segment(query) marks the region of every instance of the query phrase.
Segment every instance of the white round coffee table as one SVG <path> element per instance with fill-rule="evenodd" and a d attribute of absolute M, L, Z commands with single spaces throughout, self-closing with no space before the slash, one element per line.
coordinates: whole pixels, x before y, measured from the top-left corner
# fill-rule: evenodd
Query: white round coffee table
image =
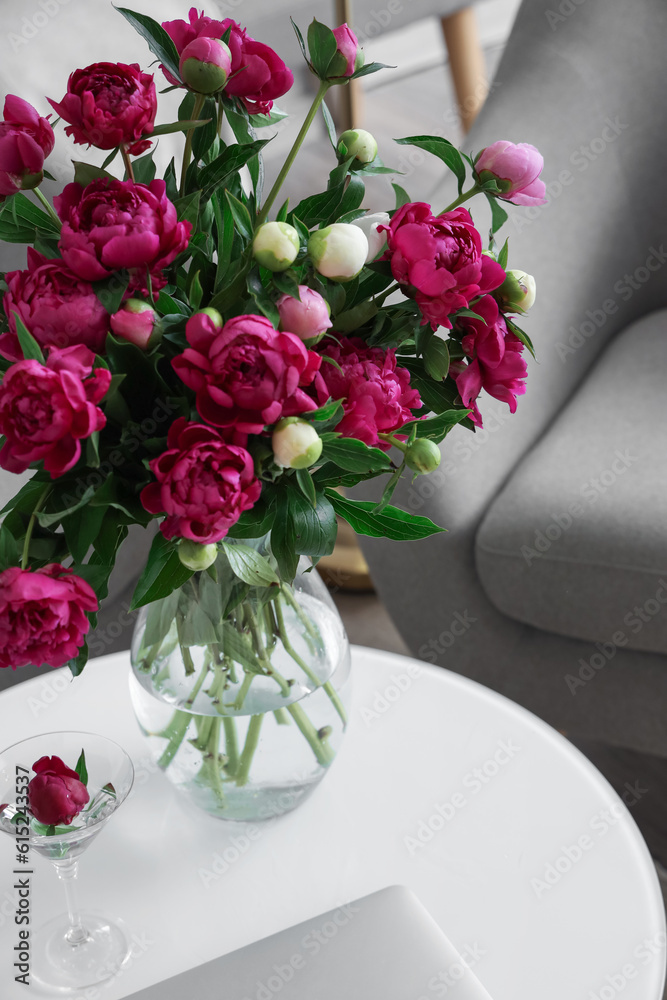
<path fill-rule="evenodd" d="M 302 808 L 278 820 L 255 826 L 222 823 L 203 814 L 188 812 L 150 760 L 129 704 L 127 653 L 92 660 L 81 677 L 72 681 L 67 671 L 48 672 L 0 694 L 1 738 L 4 746 L 33 734 L 61 729 L 91 730 L 119 741 L 134 759 L 137 777 L 131 796 L 81 861 L 80 886 L 81 905 L 124 917 L 133 935 L 132 958 L 112 984 L 81 995 L 80 1000 L 118 1000 L 145 986 L 382 887 L 398 883 L 412 889 L 467 960 L 494 1000 L 614 1000 L 662 1000 L 665 962 L 665 917 L 657 878 L 647 850 L 627 808 L 588 761 L 556 732 L 513 703 L 461 676 L 392 654 L 354 647 L 354 710 L 345 744 L 329 775 Z M 12 950 L 15 944 L 12 842 L 0 838 L 0 981 L 3 1000 L 25 998 L 25 986 L 14 982 Z M 35 858 L 31 895 L 33 927 L 63 909 L 61 889 L 49 865 Z"/>

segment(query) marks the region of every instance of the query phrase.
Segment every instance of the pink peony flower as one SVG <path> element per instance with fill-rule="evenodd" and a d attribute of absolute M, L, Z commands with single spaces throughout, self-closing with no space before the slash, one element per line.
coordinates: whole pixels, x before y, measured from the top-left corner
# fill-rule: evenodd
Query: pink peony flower
<path fill-rule="evenodd" d="M 147 292 L 146 271 L 150 269 L 154 291 L 163 287 L 167 281 L 161 273 L 187 245 L 192 226 L 186 221 L 178 222 L 176 208 L 166 196 L 164 180 L 154 180 L 149 185 L 101 178 L 83 187 L 77 183 L 69 183 L 53 202 L 63 223 L 59 245 L 63 260 L 74 273 L 86 281 L 97 281 L 108 277 L 116 271 L 126 269 L 132 273 L 128 292 L 137 291 Z"/>
<path fill-rule="evenodd" d="M 36 775 L 28 784 L 28 797 L 30 812 L 40 822 L 47 825 L 69 825 L 89 800 L 89 794 L 86 787 L 80 779 L 77 772 L 67 767 L 58 756 L 49 757 L 45 756 L 34 763 L 32 769 Z"/>
<path fill-rule="evenodd" d="M 106 393 L 111 382 L 111 372 L 101 368 L 93 371 L 94 355 L 88 348 L 79 345 L 61 349 L 51 348 L 45 365 L 35 360 L 21 360 L 8 369 L 0 386 L 0 432 L 7 438 L 0 452 L 0 467 L 16 474 L 27 470 L 32 463 L 43 460 L 45 469 L 56 479 L 75 465 L 81 454 L 81 441 L 105 426 L 106 418 L 96 405 Z"/>
<path fill-rule="evenodd" d="M 349 77 L 359 68 L 363 65 L 363 53 L 359 46 L 357 36 L 348 25 L 345 23 L 336 28 L 332 29 L 337 43 L 337 51 L 333 64 L 329 68 L 328 77 Z"/>
<path fill-rule="evenodd" d="M 99 149 L 108 150 L 124 144 L 131 155 L 139 155 L 151 146 L 152 140 L 141 138 L 153 131 L 157 107 L 156 90 L 152 74 L 143 73 L 138 64 L 108 63 L 103 61 L 75 71 L 69 77 L 66 96 L 59 103 L 48 99 L 57 114 L 71 124 L 64 130 L 76 143 L 91 145 Z"/>
<path fill-rule="evenodd" d="M 24 357 L 16 333 L 15 315 L 17 315 L 42 348 L 53 346 L 61 348 L 81 343 L 97 354 L 102 352 L 109 327 L 109 315 L 97 297 L 90 283 L 79 278 L 59 259 L 48 259 L 29 246 L 27 252 L 28 269 L 9 272 L 6 276 L 8 289 L 4 296 L 3 305 L 9 324 L 9 331 L 0 335 L 0 354 L 11 361 L 20 361 Z"/>
<path fill-rule="evenodd" d="M 178 418 L 170 429 L 168 437 L 169 450 L 150 462 L 150 467 L 157 479 L 142 490 L 141 500 L 146 510 L 153 514 L 167 513 L 159 529 L 167 539 L 179 536 L 204 544 L 221 540 L 244 511 L 251 508 L 261 495 L 261 483 L 255 478 L 253 458 L 243 446 L 227 443 L 219 431 L 201 424 L 188 422 L 185 418 Z"/>
<path fill-rule="evenodd" d="M 309 340 L 321 335 L 332 326 L 328 305 L 322 295 L 305 285 L 299 285 L 300 299 L 296 299 L 287 294 L 283 294 L 277 301 L 277 306 L 280 317 L 280 328 L 296 335 L 302 340 Z"/>
<path fill-rule="evenodd" d="M 198 93 L 207 94 L 217 93 L 224 88 L 231 72 L 231 54 L 226 44 L 220 40 L 200 35 L 187 44 L 180 56 L 179 67 L 183 81 L 189 88 Z"/>
<path fill-rule="evenodd" d="M 468 211 L 461 207 L 436 217 L 427 203 L 408 203 L 398 210 L 387 227 L 379 226 L 380 231 L 386 228 L 388 248 L 383 259 L 390 259 L 393 276 L 402 286 L 408 286 L 407 294 L 414 297 L 424 318 L 434 330 L 439 326 L 452 328 L 450 315 L 459 309 L 467 307 L 472 299 L 499 286 L 505 278 L 505 272 L 498 263 L 482 253 L 482 241 Z"/>
<path fill-rule="evenodd" d="M 148 303 L 137 299 L 128 299 L 124 304 L 122 308 L 109 318 L 113 334 L 118 338 L 134 344 L 143 350 L 147 349 L 158 318 L 156 313 Z"/>
<path fill-rule="evenodd" d="M 0 201 L 23 189 L 30 189 L 38 186 L 43 178 L 43 167 L 45 158 L 51 153 L 55 142 L 53 130 L 47 119 L 39 116 L 35 108 L 27 102 L 13 95 L 8 95 L 5 101 L 3 115 L 4 121 L 0 123 Z"/>
<path fill-rule="evenodd" d="M 531 206 L 545 204 L 546 186 L 539 177 L 544 165 L 543 157 L 534 146 L 524 143 L 514 144 L 506 140 L 496 142 L 482 150 L 475 162 L 475 171 L 482 182 L 491 179 L 497 180 L 501 189 L 500 198 L 510 201 L 517 205 Z"/>
<path fill-rule="evenodd" d="M 230 319 L 220 330 L 209 315 L 197 312 L 186 324 L 186 334 L 190 347 L 171 363 L 185 384 L 197 393 L 197 409 L 202 418 L 216 427 L 235 427 L 243 433 L 260 433 L 266 424 L 272 424 L 283 418 L 317 408 L 313 400 L 302 387 L 310 385 L 321 363 L 321 357 L 306 348 L 300 339 L 290 332 L 278 332 L 264 316 L 244 314 Z"/>
<path fill-rule="evenodd" d="M 180 56 L 187 45 L 197 38 L 202 36 L 221 39 L 227 30 L 231 28 L 230 38 L 227 42 L 231 53 L 231 78 L 224 89 L 227 95 L 240 97 L 250 113 L 268 113 L 275 99 L 284 95 L 293 85 L 293 74 L 275 52 L 268 46 L 251 38 L 239 24 L 231 19 L 217 20 L 201 14 L 194 7 L 189 10 L 189 21 L 178 20 L 163 22 L 162 26 L 171 37 Z M 166 77 L 172 85 L 180 83 L 162 66 Z"/>
<path fill-rule="evenodd" d="M 410 387 L 410 373 L 397 365 L 394 351 L 368 346 L 359 338 L 342 337 L 339 343 L 325 339 L 318 347 L 322 354 L 333 359 L 339 367 L 324 361 L 314 383 L 319 405 L 323 405 L 329 398 L 343 399 L 344 417 L 335 429 L 344 436 L 357 438 L 368 445 L 387 449 L 389 445 L 379 441 L 378 433 L 392 433 L 414 417 L 410 410 L 421 408 L 422 403 L 418 392 Z"/>
<path fill-rule="evenodd" d="M 78 655 L 90 626 L 86 613 L 97 612 L 98 604 L 97 597 L 88 583 L 61 565 L 51 564 L 34 571 L 26 570 L 13 566 L 0 573 L 0 668 L 16 668 L 32 664 L 59 667 Z"/>
<path fill-rule="evenodd" d="M 469 317 L 461 318 L 457 323 L 464 332 L 462 343 L 465 354 L 471 359 L 468 363 L 456 362 L 449 371 L 454 377 L 464 405 L 472 408 L 471 419 L 478 426 L 482 427 L 482 419 L 476 401 L 482 389 L 498 399 L 507 403 L 512 413 L 516 412 L 516 397 L 525 393 L 526 363 L 522 356 L 524 346 L 516 336 L 508 331 L 503 317 L 494 298 L 488 294 L 474 303 L 474 311 L 484 318 L 480 321 Z"/>

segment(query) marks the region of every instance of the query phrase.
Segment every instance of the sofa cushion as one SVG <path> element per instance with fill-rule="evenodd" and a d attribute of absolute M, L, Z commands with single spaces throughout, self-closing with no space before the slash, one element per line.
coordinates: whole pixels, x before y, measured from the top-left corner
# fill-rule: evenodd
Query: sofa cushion
<path fill-rule="evenodd" d="M 619 646 L 667 654 L 667 310 L 660 310 L 633 324 L 615 338 L 545 435 L 522 462 L 486 514 L 476 537 L 476 561 L 480 579 L 491 601 L 507 616 L 557 634 L 600 642 L 600 651 L 609 659 Z"/>

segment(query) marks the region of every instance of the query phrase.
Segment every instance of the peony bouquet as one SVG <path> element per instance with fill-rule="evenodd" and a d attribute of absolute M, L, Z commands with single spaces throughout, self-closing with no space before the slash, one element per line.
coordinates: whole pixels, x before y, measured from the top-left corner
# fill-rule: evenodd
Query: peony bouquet
<path fill-rule="evenodd" d="M 246 589 L 225 589 L 207 670 L 233 676 L 229 652 L 217 647 L 235 631 L 232 655 L 250 678 L 263 672 L 272 628 L 279 633 L 300 557 L 316 561 L 333 550 L 338 515 L 362 534 L 417 540 L 443 529 L 392 505 L 392 493 L 402 475 L 424 475 L 438 467 L 441 443 L 453 426 L 481 427 L 477 398 L 483 390 L 514 408 L 525 387 L 527 337 L 515 320 L 535 299 L 534 280 L 523 271 L 507 270 L 508 246 L 494 243 L 508 203 L 533 206 L 545 200 L 541 156 L 531 145 L 496 142 L 473 159 L 441 137 L 421 135 L 396 140 L 436 155 L 458 181 L 458 198 L 441 210 L 411 199 L 397 182 L 392 210 L 369 215 L 363 207 L 366 177 L 395 172 L 380 161 L 372 134 L 357 128 L 337 136 L 325 100 L 328 90 L 383 68 L 366 64 L 352 30 L 311 22 L 306 39 L 294 27 L 319 89 L 297 138 L 268 195 L 263 192 L 262 150 L 283 114 L 272 103 L 288 92 L 294 77 L 277 54 L 230 19 L 214 20 L 191 9 L 189 19 L 163 23 L 119 7 L 119 13 L 141 33 L 159 64 L 165 87 L 183 91 L 178 121 L 157 125 L 156 80 L 137 65 L 101 62 L 72 72 L 64 98 L 50 104 L 74 142 L 109 152 L 102 168 L 74 161 L 72 180 L 51 204 L 39 188 L 55 141 L 53 124 L 18 96 L 7 97 L 0 132 L 0 239 L 28 246 L 27 267 L 4 275 L 0 354 L 0 465 L 5 471 L 34 474 L 5 508 L 0 536 L 0 667 L 68 664 L 75 675 L 87 663 L 86 643 L 119 549 L 132 525 L 160 524 L 134 593 L 134 608 L 167 600 L 186 586 L 220 585 L 226 567 Z M 294 206 L 279 200 L 280 189 L 312 122 L 322 114 L 334 151 L 325 190 L 307 194 Z M 177 603 L 154 621 L 147 665 L 176 620 L 178 642 L 191 647 Z M 183 156 L 156 179 L 154 140 L 168 133 L 183 133 Z M 493 222 L 487 250 L 464 204 L 478 193 L 490 201 Z M 379 476 L 383 481 L 378 502 L 352 500 L 339 490 Z M 263 589 L 262 633 L 244 601 L 251 587 Z"/>

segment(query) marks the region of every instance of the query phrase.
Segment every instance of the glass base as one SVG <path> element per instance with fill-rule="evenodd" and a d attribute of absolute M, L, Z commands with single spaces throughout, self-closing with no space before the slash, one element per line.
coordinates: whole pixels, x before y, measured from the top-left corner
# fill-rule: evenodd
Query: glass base
<path fill-rule="evenodd" d="M 101 915 L 84 912 L 80 914 L 82 924 L 86 931 L 86 938 L 79 943 L 71 943 L 68 937 L 70 926 L 67 914 L 62 914 L 36 930 L 32 936 L 31 979 L 60 993 L 92 987 L 113 977 L 129 957 L 130 946 L 123 922 L 111 920 Z"/>

